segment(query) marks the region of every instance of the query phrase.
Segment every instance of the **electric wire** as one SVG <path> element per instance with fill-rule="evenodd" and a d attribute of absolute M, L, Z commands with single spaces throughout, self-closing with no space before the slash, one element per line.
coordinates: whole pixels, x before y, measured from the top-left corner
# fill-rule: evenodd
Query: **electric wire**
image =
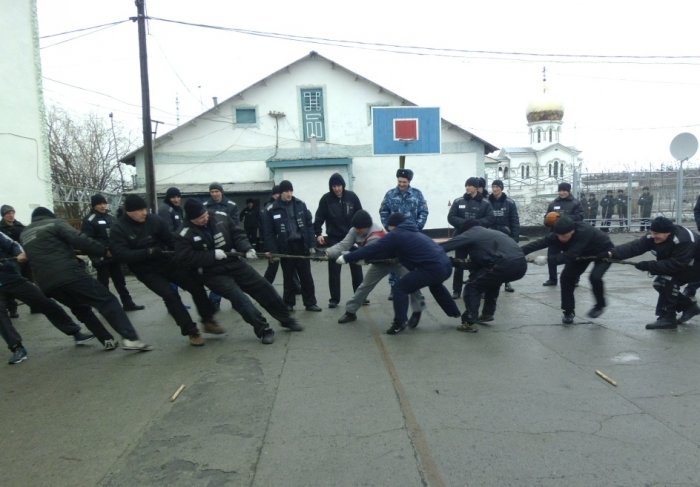
<path fill-rule="evenodd" d="M 126 19 L 105 24 L 98 25 L 90 27 L 82 28 L 64 32 L 53 34 L 38 37 L 42 39 L 65 35 L 83 31 L 95 29 L 103 27 L 107 27 L 117 25 L 121 23 L 127 22 L 130 20 Z"/>
<path fill-rule="evenodd" d="M 108 25 L 100 29 L 85 33 L 85 34 L 80 35 L 46 46 L 40 47 L 40 50 L 42 50 L 62 44 L 79 38 L 102 31 L 115 26 L 123 22 L 119 22 L 119 23 Z"/>

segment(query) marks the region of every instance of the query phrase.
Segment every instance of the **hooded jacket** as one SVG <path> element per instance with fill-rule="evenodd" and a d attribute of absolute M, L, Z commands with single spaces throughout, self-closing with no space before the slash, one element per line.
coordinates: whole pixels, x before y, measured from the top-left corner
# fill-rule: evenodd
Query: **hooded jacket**
<path fill-rule="evenodd" d="M 674 225 L 674 230 L 664 243 L 656 244 L 650 234 L 636 240 L 617 246 L 611 250 L 613 258 L 622 260 L 641 255 L 649 251 L 656 256 L 656 261 L 650 263 L 649 273 L 653 275 L 676 275 L 686 270 L 693 265 L 695 259 L 700 259 L 700 235 L 685 227 L 678 225 Z"/>
<path fill-rule="evenodd" d="M 345 255 L 344 259 L 347 263 L 371 259 L 386 259 L 398 257 L 400 263 L 409 270 L 420 268 L 430 271 L 442 270 L 446 267 L 452 269 L 450 260 L 441 247 L 434 242 L 431 238 L 421 233 L 417 226 L 412 222 L 407 220 L 402 223 L 375 243 L 364 247 Z"/>
<path fill-rule="evenodd" d="M 146 219 L 143 223 L 137 222 L 124 213 L 117 221 L 110 234 L 110 250 L 118 262 L 126 263 L 130 270 L 136 275 L 148 273 L 161 273 L 171 262 L 173 257 L 164 255 L 156 256 L 150 255 L 149 249 L 155 247 L 165 250 L 173 250 L 173 237 L 166 224 L 161 218 L 153 214 L 147 214 Z"/>
<path fill-rule="evenodd" d="M 460 226 L 468 219 L 475 219 L 479 221 L 480 226 L 488 228 L 493 225 L 495 220 L 492 206 L 484 197 L 482 194 L 477 194 L 473 197 L 466 192 L 462 197 L 455 199 L 452 204 L 448 213 L 448 223 L 455 228 L 455 235 L 458 235 Z"/>
<path fill-rule="evenodd" d="M 313 226 L 316 237 L 323 235 L 322 229 L 324 222 L 326 226 L 326 233 L 332 242 L 337 242 L 341 240 L 345 237 L 352 227 L 351 222 L 353 215 L 362 208 L 360 200 L 354 192 L 345 189 L 347 184 L 339 173 L 334 173 L 329 180 L 329 192 L 323 195 L 320 200 L 317 209 Z M 332 186 L 342 184 L 343 191 L 340 199 L 333 193 Z"/>
<path fill-rule="evenodd" d="M 78 280 L 91 277 L 84 262 L 76 257 L 74 248 L 92 256 L 104 256 L 107 250 L 105 246 L 73 228 L 64 220 L 42 215 L 34 217 L 21 236 L 21 242 L 30 261 L 34 279 L 41 289 L 48 295 L 53 288 Z"/>
<path fill-rule="evenodd" d="M 348 252 L 356 245 L 360 248 L 375 242 L 387 234 L 382 225 L 377 223 L 373 222 L 367 233 L 363 236 L 358 235 L 357 231 L 354 227 L 350 229 L 345 238 L 340 242 L 328 248 L 326 251 L 330 259 L 338 258 L 343 252 Z"/>
<path fill-rule="evenodd" d="M 228 216 L 232 221 L 235 227 L 240 224 L 239 211 L 236 203 L 223 196 L 221 200 L 217 202 L 212 198 L 203 203 L 208 212 Z"/>
<path fill-rule="evenodd" d="M 446 252 L 459 249 L 465 250 L 472 264 L 479 268 L 506 267 L 513 265 L 513 260 L 524 259 L 524 254 L 517 242 L 503 232 L 476 226 L 439 245 Z"/>
<path fill-rule="evenodd" d="M 519 242 L 520 222 L 517 207 L 515 201 L 507 197 L 506 193 L 502 193 L 498 199 L 492 192 L 488 197 L 488 201 L 492 205 L 494 221 L 490 228 L 504 233 L 512 238 L 515 242 Z"/>
<path fill-rule="evenodd" d="M 535 251 L 551 247 L 560 252 L 550 256 L 549 259 L 559 265 L 566 264 L 573 261 L 577 258 L 583 256 L 594 256 L 602 252 L 612 249 L 614 245 L 611 241 L 608 235 L 597 228 L 583 222 L 576 222 L 573 235 L 569 241 L 564 243 L 559 240 L 556 233 L 553 232 L 545 237 L 527 244 L 521 248 L 525 256 Z"/>
<path fill-rule="evenodd" d="M 166 199 L 159 206 L 158 211 L 158 215 L 166 224 L 171 233 L 175 233 L 179 228 L 181 226 L 184 219 L 184 211 L 182 207 L 173 205 L 170 201 Z"/>

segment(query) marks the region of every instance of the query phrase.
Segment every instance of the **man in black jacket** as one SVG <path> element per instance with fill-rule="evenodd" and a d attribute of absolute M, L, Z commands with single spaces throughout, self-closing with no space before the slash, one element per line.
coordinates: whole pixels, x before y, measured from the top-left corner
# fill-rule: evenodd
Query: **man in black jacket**
<path fill-rule="evenodd" d="M 585 201 L 584 208 L 584 222 L 588 223 L 592 226 L 595 226 L 596 221 L 598 212 L 599 203 L 596 197 L 595 193 L 590 193 L 589 199 Z"/>
<path fill-rule="evenodd" d="M 637 240 L 620 245 L 598 256 L 622 260 L 641 255 L 650 250 L 656 257 L 656 261 L 642 261 L 635 264 L 636 268 L 655 276 L 653 286 L 659 294 L 656 307 L 657 320 L 646 325 L 646 329 L 676 329 L 678 323 L 684 323 L 700 313 L 700 307 L 686 295 L 679 292 L 679 287 L 690 282 L 700 281 L 700 235 L 685 227 L 676 224 L 664 217 L 658 217 L 651 222 L 651 232 Z M 682 312 L 681 319 L 676 320 L 676 312 Z"/>
<path fill-rule="evenodd" d="M 265 209 L 265 242 L 269 253 L 279 253 L 291 255 L 309 256 L 316 246 L 311 215 L 304 202 L 293 196 L 293 186 L 290 181 L 285 180 L 280 183 L 280 197 Z M 296 300 L 296 296 L 293 281 L 295 272 L 299 275 L 303 303 L 307 311 L 320 312 L 315 295 L 315 288 L 309 259 L 282 258 L 281 263 L 283 274 L 283 299 L 289 310 L 293 310 Z"/>
<path fill-rule="evenodd" d="M 556 212 L 562 215 L 567 215 L 574 221 L 581 222 L 584 218 L 583 208 L 579 201 L 571 196 L 571 185 L 568 183 L 560 183 L 558 187 L 559 196 L 552 201 L 548 208 L 547 213 Z M 542 285 L 547 286 L 555 286 L 558 284 L 557 273 L 557 263 L 556 259 L 550 259 L 548 263 L 549 279 Z M 548 257 L 559 251 L 554 247 L 549 247 L 548 253 Z"/>
<path fill-rule="evenodd" d="M 175 187 L 171 187 L 167 189 L 163 202 L 159 206 L 158 211 L 158 215 L 166 224 L 171 233 L 175 233 L 183 223 L 183 211 L 180 205 L 181 201 L 181 193 L 179 189 Z"/>
<path fill-rule="evenodd" d="M 219 326 L 213 318 L 215 309 L 207 297 L 204 288 L 196 279 L 194 272 L 179 265 L 170 255 L 166 255 L 165 251 L 173 250 L 173 237 L 164 221 L 156 215 L 147 213 L 146 202 L 139 195 L 129 194 L 124 201 L 124 214 L 117 221 L 110 234 L 110 248 L 116 259 L 120 262 L 126 263 L 133 274 L 149 289 L 162 298 L 167 310 L 180 328 L 181 334 L 188 337 L 192 346 L 204 346 L 204 340 L 181 300 L 180 296 L 170 283 L 173 283 L 191 294 L 206 333 L 222 334 L 226 331 Z"/>
<path fill-rule="evenodd" d="M 195 269 L 198 280 L 210 289 L 230 301 L 246 322 L 253 326 L 255 334 L 265 344 L 273 344 L 274 332 L 265 319 L 245 294 L 248 294 L 285 327 L 293 331 L 301 331 L 302 327 L 290 316 L 290 312 L 272 285 L 243 260 L 236 256 L 227 256 L 227 253 L 236 252 L 245 254 L 245 259 L 256 259 L 257 255 L 241 229 L 234 227 L 230 219 L 216 214 L 210 215 L 199 201 L 189 199 L 185 205 L 185 223 L 175 239 L 176 260 L 187 268 Z"/>
<path fill-rule="evenodd" d="M 97 280 L 109 289 L 110 276 L 125 311 L 142 310 L 146 307 L 134 304 L 126 285 L 125 278 L 120 264 L 111 257 L 94 256 L 90 259 L 97 272 Z M 107 211 L 107 201 L 102 194 L 96 194 L 91 197 L 92 211 L 83 219 L 81 230 L 84 234 L 100 243 L 105 247 L 109 247 L 109 236 L 111 227 L 116 223 L 116 219 Z"/>
<path fill-rule="evenodd" d="M 618 211 L 619 219 L 619 225 L 621 229 L 628 226 L 628 209 L 629 197 L 624 194 L 624 190 L 621 189 L 616 192 L 618 193 L 616 202 Z"/>
<path fill-rule="evenodd" d="M 246 207 L 240 214 L 241 221 L 242 221 L 247 238 L 251 245 L 255 248 L 258 242 L 258 238 L 259 210 L 256 206 L 254 198 L 248 198 L 246 201 Z"/>
<path fill-rule="evenodd" d="M 454 236 L 459 234 L 461 225 L 468 219 L 476 219 L 482 227 L 488 228 L 492 226 L 494 222 L 493 210 L 490 203 L 478 191 L 480 182 L 479 178 L 471 177 L 465 183 L 465 194 L 461 197 L 454 200 L 448 213 L 448 223 L 455 228 Z M 455 268 L 453 274 L 453 299 L 460 299 L 464 277 L 464 271 L 460 268 Z M 462 249 L 456 249 L 455 258 L 466 258 L 466 254 Z"/>
<path fill-rule="evenodd" d="M 543 265 L 553 262 L 555 266 L 564 264 L 564 269 L 561 274 L 561 307 L 564 313 L 561 321 L 566 324 L 573 323 L 575 312 L 575 305 L 574 292 L 576 284 L 592 260 L 576 260 L 580 257 L 594 256 L 608 251 L 614 247 L 608 235 L 602 231 L 583 222 L 577 222 L 568 216 L 561 216 L 554 226 L 554 231 L 545 237 L 525 245 L 522 249 L 525 255 L 544 248 L 548 249 L 547 256 L 538 256 L 533 263 Z M 610 262 L 604 261 L 595 261 L 593 269 L 590 274 L 590 280 L 596 304 L 588 313 L 589 318 L 597 318 L 602 314 L 606 304 L 602 277 L 610 266 Z"/>
<path fill-rule="evenodd" d="M 123 339 L 123 349 L 130 350 L 148 351 L 154 348 L 140 340 L 134 328 L 116 297 L 106 287 L 91 277 L 83 261 L 76 258 L 75 248 L 89 255 L 104 256 L 111 257 L 107 248 L 98 242 L 77 231 L 46 208 L 38 207 L 32 212 L 32 222 L 22 234 L 21 241 L 27 255 L 32 264 L 35 281 L 46 296 L 51 297 L 69 308 L 74 315 L 92 332 L 103 345 L 106 351 L 117 349 L 118 343 L 92 311 L 93 306 Z"/>
<path fill-rule="evenodd" d="M 504 184 L 502 180 L 495 180 L 492 184 L 492 193 L 488 196 L 488 200 L 492 207 L 494 216 L 494 222 L 490 229 L 499 231 L 511 237 L 516 243 L 519 242 L 520 225 L 518 211 L 515 201 L 511 199 L 503 192 Z M 505 292 L 515 292 L 510 283 L 505 281 Z"/>
<path fill-rule="evenodd" d="M 611 224 L 611 219 L 614 213 L 616 205 L 616 200 L 613 196 L 613 190 L 606 190 L 606 196 L 602 198 L 600 204 L 601 208 L 602 230 L 607 233 L 609 232 L 609 228 Z"/>
<path fill-rule="evenodd" d="M 20 242 L 20 236 L 25 226 L 15 218 L 15 209 L 10 205 L 5 204 L 0 207 L 0 214 L 2 219 L 0 221 L 0 232 L 6 235 L 16 242 Z M 6 305 L 10 318 L 19 318 L 17 301 L 9 295 L 6 301 Z M 29 281 L 33 281 L 30 265 L 26 262 L 18 262 L 19 268 L 22 275 Z M 39 311 L 31 310 L 32 315 Z"/>
<path fill-rule="evenodd" d="M 642 189 L 642 193 L 638 199 L 638 203 L 640 212 L 641 222 L 640 231 L 645 232 L 650 230 L 650 226 L 651 222 L 650 219 L 653 203 L 653 195 L 649 193 L 649 187 L 645 185 Z"/>
<path fill-rule="evenodd" d="M 333 246 L 343 240 L 352 227 L 351 222 L 352 218 L 357 211 L 362 210 L 362 206 L 360 200 L 354 192 L 345 189 L 346 184 L 340 173 L 334 173 L 329 180 L 329 192 L 321 196 L 315 216 L 314 227 L 317 243 L 321 245 Z M 329 308 L 336 308 L 340 301 L 341 293 L 340 278 L 342 266 L 329 259 L 328 264 L 328 280 L 330 293 Z M 362 282 L 363 277 L 361 266 L 352 263 L 350 268 L 353 290 L 355 292 Z M 323 228 L 325 222 L 327 237 L 323 237 Z"/>
<path fill-rule="evenodd" d="M 519 280 L 525 275 L 527 268 L 525 256 L 516 241 L 502 232 L 481 227 L 476 219 L 468 219 L 460 226 L 460 234 L 440 246 L 447 252 L 461 248 L 469 257 L 469 263 L 453 261 L 453 265 L 471 271 L 462 296 L 467 310 L 462 316 L 463 325 L 457 329 L 461 331 L 478 332 L 477 323 L 493 321 L 501 284 Z M 482 293 L 484 296 L 484 306 L 481 315 L 478 315 Z"/>
<path fill-rule="evenodd" d="M 209 184 L 209 190 L 211 198 L 204 203 L 204 205 L 208 211 L 226 216 L 231 219 L 234 226 L 238 226 L 240 222 L 239 211 L 236 203 L 225 197 L 223 193 L 223 188 L 221 184 L 217 182 Z"/>

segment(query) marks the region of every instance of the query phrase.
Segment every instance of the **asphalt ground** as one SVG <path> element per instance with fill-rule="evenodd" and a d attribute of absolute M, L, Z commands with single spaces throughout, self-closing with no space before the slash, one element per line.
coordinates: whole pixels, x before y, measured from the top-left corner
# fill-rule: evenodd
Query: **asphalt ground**
<path fill-rule="evenodd" d="M 418 328 L 391 337 L 385 334 L 393 315 L 386 282 L 377 288 L 352 324 L 337 324 L 344 308 L 328 309 L 327 269 L 325 263 L 312 263 L 321 313 L 305 312 L 299 299 L 296 315 L 306 331 L 289 334 L 275 323 L 276 343 L 263 346 L 226 302 L 217 318 L 229 333 L 207 337 L 206 347 L 192 348 L 169 317 L 162 302 L 131 277 L 127 282 L 136 302 L 148 308 L 129 315 L 143 339 L 157 348 L 151 352 L 103 351 L 98 343 L 77 348 L 41 316 L 30 315 L 23 305 L 16 323 L 31 358 L 18 365 L 0 364 L 0 468 L 3 486 L 209 486 L 700 486 L 700 318 L 671 331 L 646 331 L 643 324 L 653 320 L 656 295 L 650 278 L 632 266 L 612 265 L 605 278 L 608 307 L 598 320 L 584 318 L 593 301 L 585 273 L 576 292 L 578 314 L 574 325 L 562 325 L 558 288 L 542 287 L 547 268 L 531 265 L 525 278 L 513 284 L 516 293 L 501 293 L 495 320 L 475 335 L 454 331 L 459 321 L 445 316 L 427 292 L 428 308 Z M 344 269 L 343 299 L 350 298 L 349 273 Z M 618 244 L 640 234 L 618 234 L 612 238 Z M 617 382 L 616 388 L 596 375 L 597 369 Z M 182 384 L 186 387 L 173 403 L 169 399 Z M 262 272 L 266 264 L 259 260 L 253 265 Z M 275 284 L 281 292 L 281 272 Z"/>

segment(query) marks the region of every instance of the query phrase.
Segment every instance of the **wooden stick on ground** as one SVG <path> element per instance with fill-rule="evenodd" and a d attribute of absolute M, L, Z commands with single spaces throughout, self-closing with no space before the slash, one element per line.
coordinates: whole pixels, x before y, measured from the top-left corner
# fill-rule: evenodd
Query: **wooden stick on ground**
<path fill-rule="evenodd" d="M 183 390 L 184 390 L 185 386 L 184 384 L 177 389 L 170 399 L 170 402 L 174 402 Z"/>
<path fill-rule="evenodd" d="M 617 387 L 617 382 L 612 379 L 600 371 L 599 370 L 595 370 L 596 374 L 602 378 L 609 383 L 616 387 Z"/>

